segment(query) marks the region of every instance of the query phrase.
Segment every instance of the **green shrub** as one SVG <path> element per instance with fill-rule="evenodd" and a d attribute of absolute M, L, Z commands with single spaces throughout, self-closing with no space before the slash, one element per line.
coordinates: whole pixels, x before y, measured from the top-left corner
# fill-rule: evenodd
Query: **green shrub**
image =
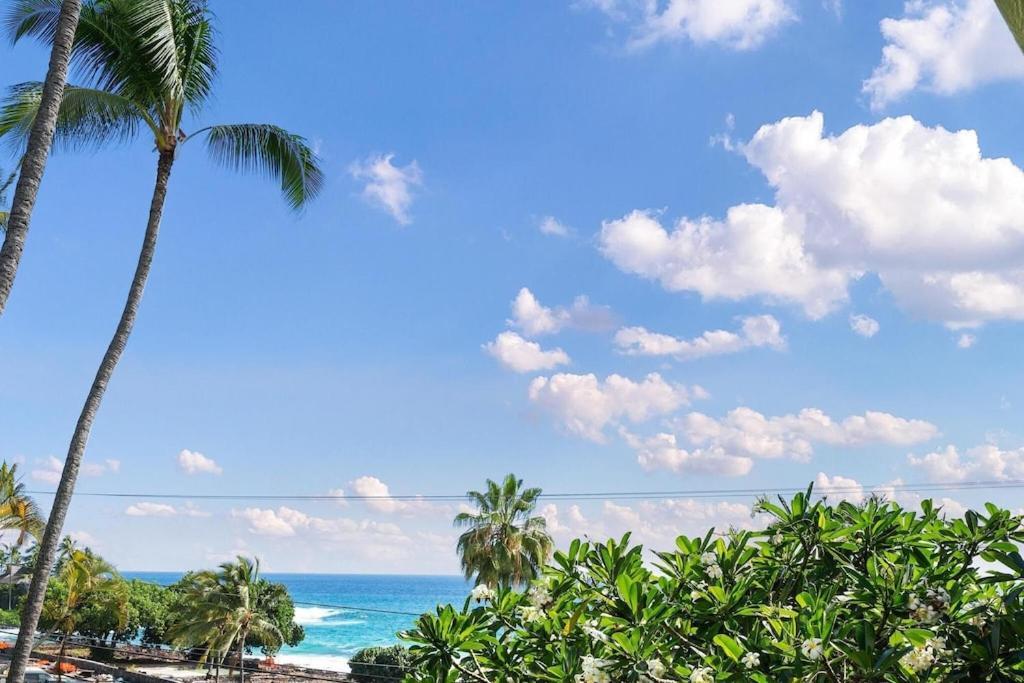
<path fill-rule="evenodd" d="M 382 683 L 386 681 L 402 681 L 406 670 L 410 665 L 409 653 L 407 649 L 399 645 L 384 647 L 371 647 L 360 650 L 348 661 L 353 680 L 363 683 Z"/>
<path fill-rule="evenodd" d="M 629 536 L 601 544 L 573 541 L 526 593 L 477 587 L 460 610 L 449 605 L 422 616 L 403 637 L 412 643 L 413 681 L 575 681 L 579 683 L 723 682 L 910 683 L 949 681 L 1024 681 L 1024 562 L 1016 545 L 1024 540 L 1020 518 L 988 504 L 985 515 L 969 511 L 960 519 L 946 521 L 929 500 L 916 513 L 893 503 L 872 498 L 860 505 L 815 503 L 809 490 L 789 501 L 759 502 L 757 509 L 768 521 L 766 530 L 677 539 L 676 550 L 657 553 L 653 568 L 645 560 L 642 548 L 629 543 Z"/>
<path fill-rule="evenodd" d="M 0 609 L 0 627 L 20 626 L 20 613 L 16 610 L 12 610 Z"/>

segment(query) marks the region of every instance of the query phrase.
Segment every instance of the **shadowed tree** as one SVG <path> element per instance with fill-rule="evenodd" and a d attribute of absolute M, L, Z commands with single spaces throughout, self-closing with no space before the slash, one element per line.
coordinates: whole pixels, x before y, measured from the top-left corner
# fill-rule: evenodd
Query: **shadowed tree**
<path fill-rule="evenodd" d="M 72 148 L 94 148 L 146 135 L 156 152 L 156 177 L 140 254 L 123 312 L 91 386 L 71 440 L 47 526 L 42 539 L 9 675 L 10 683 L 22 682 L 50 571 L 90 430 L 109 382 L 131 334 L 152 262 L 173 164 L 193 140 L 205 144 L 214 161 L 235 170 L 256 171 L 278 180 L 288 205 L 298 211 L 320 191 L 323 177 L 315 155 L 304 139 L 272 124 L 240 124 L 199 127 L 189 134 L 186 120 L 198 115 L 211 95 L 218 59 L 213 25 L 206 4 L 199 0 L 85 0 L 71 53 L 71 66 L 82 84 L 66 86 L 57 119 L 55 143 Z M 0 136 L 26 137 L 38 115 L 44 87 L 37 82 L 14 86 L 0 112 Z M 30 36 L 46 41 L 55 40 L 58 7 L 53 0 L 20 0 L 13 8 L 7 22 L 14 40 Z"/>
<path fill-rule="evenodd" d="M 477 507 L 477 511 L 459 513 L 454 520 L 454 526 L 468 528 L 458 538 L 457 549 L 466 579 L 475 578 L 475 582 L 493 587 L 522 584 L 536 577 L 540 569 L 551 556 L 553 543 L 547 532 L 545 518 L 533 515 L 541 489 L 537 488 L 522 489 L 523 481 L 509 473 L 500 484 L 488 479 L 485 492 L 468 491 L 468 500 Z"/>
<path fill-rule="evenodd" d="M 8 582 L 7 589 L 7 610 L 13 609 L 13 580 L 15 569 L 21 565 L 25 559 L 21 550 L 29 538 L 39 539 L 45 524 L 36 502 L 26 493 L 24 485 L 20 480 L 17 471 L 17 465 L 4 462 L 0 466 L 0 530 L 16 533 L 14 540 L 5 545 L 3 555 Z"/>
<path fill-rule="evenodd" d="M 48 31 L 52 36 L 50 57 L 46 77 L 40 89 L 38 115 L 33 119 L 27 138 L 24 156 L 20 164 L 20 172 L 9 215 L 2 218 L 4 238 L 0 251 L 0 316 L 2 316 L 15 278 L 27 235 L 31 216 L 51 146 L 68 70 L 69 60 L 81 6 L 81 0 L 49 0 L 50 11 L 44 19 L 51 23 Z M 12 16 L 17 16 L 19 4 L 37 4 L 29 0 L 14 0 L 15 8 Z"/>
<path fill-rule="evenodd" d="M 260 560 L 239 556 L 236 561 L 221 564 L 219 571 L 203 571 L 192 575 L 184 587 L 184 612 L 170 630 L 174 644 L 190 647 L 201 646 L 204 650 L 203 660 L 212 657 L 219 677 L 219 667 L 227 653 L 236 647 L 239 660 L 239 679 L 244 682 L 244 653 L 247 640 L 254 637 L 265 643 L 279 646 L 286 640 L 274 618 L 277 597 L 268 583 L 260 581 Z"/>

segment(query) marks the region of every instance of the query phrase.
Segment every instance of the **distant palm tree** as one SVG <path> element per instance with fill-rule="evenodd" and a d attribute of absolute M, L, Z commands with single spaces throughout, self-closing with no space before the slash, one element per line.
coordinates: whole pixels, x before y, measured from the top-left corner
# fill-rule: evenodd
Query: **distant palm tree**
<path fill-rule="evenodd" d="M 240 681 L 244 682 L 244 656 L 246 641 L 253 636 L 265 643 L 283 644 L 284 638 L 270 611 L 276 604 L 276 597 L 264 589 L 265 583 L 260 581 L 260 560 L 239 556 L 236 561 L 221 564 L 219 571 L 203 571 L 192 575 L 185 589 L 182 603 L 187 610 L 170 629 L 172 641 L 176 645 L 188 647 L 202 647 L 204 651 L 202 662 L 211 656 L 218 668 L 232 648 L 237 648 Z"/>
<path fill-rule="evenodd" d="M 5 222 L 3 243 L 0 247 L 0 316 L 2 316 L 15 278 L 29 228 L 29 223 L 51 146 L 65 86 L 71 51 L 81 7 L 81 0 L 59 0 L 51 0 L 50 4 L 55 9 L 45 18 L 52 23 L 52 42 L 47 72 L 39 97 L 39 115 L 34 118 L 28 136 L 25 153 L 20 164 L 19 180 L 13 196 L 10 214 Z M 8 678 L 13 683 L 21 683 L 23 670 Z M 16 5 L 27 0 L 15 0 Z M 8 231 L 6 223 L 11 224 Z"/>
<path fill-rule="evenodd" d="M 508 473 L 501 485 L 488 478 L 486 492 L 469 491 L 466 496 L 477 508 L 476 512 L 464 512 L 457 515 L 454 521 L 455 526 L 468 528 L 458 539 L 457 549 L 466 578 L 492 587 L 522 584 L 538 576 L 540 568 L 551 556 L 553 542 L 547 532 L 545 518 L 532 515 L 542 489 L 536 488 L 522 489 L 523 481 Z"/>
<path fill-rule="evenodd" d="M 91 428 L 113 373 L 130 337 L 152 263 L 172 166 L 188 142 L 201 137 L 215 161 L 234 169 L 259 171 L 279 180 L 287 203 L 298 211 L 320 191 L 323 177 L 316 156 L 304 139 L 272 124 L 211 125 L 186 134 L 185 114 L 198 114 L 211 95 L 218 59 L 211 16 L 203 0 L 84 0 L 70 61 L 87 86 L 66 86 L 57 122 L 56 142 L 75 147 L 96 147 L 133 138 L 141 132 L 150 135 L 158 158 L 148 220 L 135 274 L 116 331 L 103 357 L 74 430 L 33 575 L 12 664 L 11 682 L 19 681 L 28 660 L 50 570 Z M 7 22 L 15 41 L 28 35 L 52 42 L 56 37 L 58 7 L 54 0 L 18 0 Z M 18 84 L 0 111 L 0 135 L 26 136 L 39 113 L 43 87 L 39 82 Z"/>
<path fill-rule="evenodd" d="M 126 585 L 111 565 L 90 550 L 69 546 L 69 554 L 64 560 L 56 582 L 45 599 L 41 622 L 42 627 L 61 633 L 61 644 L 56 663 L 59 680 L 61 674 L 60 665 L 63 661 L 68 637 L 76 631 L 84 608 L 89 603 L 102 606 L 104 610 L 114 614 L 119 628 L 124 628 L 128 618 L 128 593 Z"/>
<path fill-rule="evenodd" d="M 13 606 L 13 579 L 16 567 L 22 564 L 22 548 L 29 538 L 38 539 L 42 533 L 45 522 L 35 501 L 26 493 L 24 485 L 17 474 L 17 465 L 4 462 L 0 466 L 0 531 L 12 531 L 16 533 L 14 540 L 4 546 L 3 558 L 8 579 L 7 592 L 9 611 Z"/>
<path fill-rule="evenodd" d="M 16 178 L 16 173 L 12 173 L 5 178 L 0 170 L 0 233 L 5 233 L 9 217 L 9 212 L 7 206 L 7 193 L 14 182 Z"/>

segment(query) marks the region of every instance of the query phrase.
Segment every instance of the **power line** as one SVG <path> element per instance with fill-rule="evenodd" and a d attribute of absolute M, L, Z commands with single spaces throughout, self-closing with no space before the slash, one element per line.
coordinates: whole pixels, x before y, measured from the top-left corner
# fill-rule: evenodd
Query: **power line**
<path fill-rule="evenodd" d="M 78 497 L 133 499 L 251 501 L 328 502 L 382 502 L 391 501 L 414 502 L 464 502 L 467 498 L 465 494 L 449 494 L 343 495 L 319 494 L 227 494 L 81 491 L 74 494 Z M 539 498 L 546 500 L 569 501 L 612 499 L 655 499 L 685 497 L 695 498 L 716 497 L 758 497 L 766 495 L 790 495 L 805 491 L 807 486 L 784 487 L 696 489 L 636 491 L 562 492 L 540 494 Z M 945 483 L 890 483 L 816 487 L 815 492 L 826 495 L 877 491 L 913 492 L 1018 489 L 1024 488 L 1024 479 L 988 480 Z M 27 491 L 30 495 L 52 496 L 54 491 Z"/>

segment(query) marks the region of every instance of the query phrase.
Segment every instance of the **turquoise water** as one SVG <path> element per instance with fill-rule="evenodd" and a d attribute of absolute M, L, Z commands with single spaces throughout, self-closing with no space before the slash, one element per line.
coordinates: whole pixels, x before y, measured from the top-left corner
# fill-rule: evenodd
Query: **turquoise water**
<path fill-rule="evenodd" d="M 263 574 L 266 579 L 285 584 L 296 603 L 296 620 L 304 626 L 307 638 L 299 646 L 283 650 L 278 660 L 327 669 L 340 669 L 351 655 L 363 647 L 399 642 L 395 634 L 399 631 L 410 627 L 415 620 L 414 616 L 379 613 L 367 610 L 376 609 L 420 613 L 431 610 L 438 604 L 454 603 L 461 606 L 471 587 L 459 576 L 335 575 L 309 574 Z M 159 572 L 125 572 L 123 576 L 165 584 L 173 583 L 181 577 L 181 573 Z"/>

